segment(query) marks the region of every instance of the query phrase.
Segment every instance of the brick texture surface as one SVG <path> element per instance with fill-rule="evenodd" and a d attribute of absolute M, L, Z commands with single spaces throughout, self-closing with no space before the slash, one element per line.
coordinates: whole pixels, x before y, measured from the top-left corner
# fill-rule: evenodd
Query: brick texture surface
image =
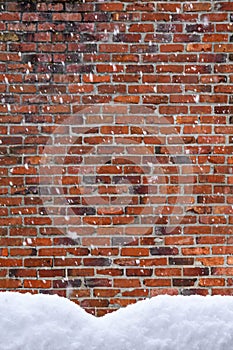
<path fill-rule="evenodd" d="M 79 304 L 89 312 L 99 316 L 144 298 L 164 294 L 233 295 L 233 156 L 233 3 L 229 1 L 142 1 L 124 0 L 112 1 L 33 1 L 9 1 L 0 1 L 0 267 L 0 290 L 55 294 L 67 297 Z"/>

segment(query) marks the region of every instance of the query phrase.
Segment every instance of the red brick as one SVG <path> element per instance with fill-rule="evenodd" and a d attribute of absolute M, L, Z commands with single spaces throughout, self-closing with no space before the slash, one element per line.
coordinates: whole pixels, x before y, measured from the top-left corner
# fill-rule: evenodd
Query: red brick
<path fill-rule="evenodd" d="M 149 256 L 149 249 L 147 248 L 129 248 L 123 247 L 121 251 L 121 255 L 124 256 L 131 256 L 135 257 L 144 256 Z"/>
<path fill-rule="evenodd" d="M 210 253 L 210 248 L 206 247 L 197 248 L 195 247 L 193 248 L 182 248 L 182 254 L 185 255 L 209 255 Z"/>
<path fill-rule="evenodd" d="M 178 289 L 172 288 L 155 288 L 151 290 L 151 296 L 154 297 L 152 296 L 165 295 L 172 295 L 170 296 L 178 295 L 179 293 Z"/>
<path fill-rule="evenodd" d="M 221 286 L 225 286 L 225 280 L 222 278 L 201 278 L 199 282 L 199 286 L 206 287 Z"/>
<path fill-rule="evenodd" d="M 210 11 L 211 9 L 211 2 L 200 3 L 190 2 L 184 4 L 183 9 L 186 12 L 196 12 L 201 11 L 199 12 L 206 11 Z"/>
<path fill-rule="evenodd" d="M 201 44 L 197 43 L 193 44 L 191 43 L 187 45 L 187 51 L 190 52 L 199 52 L 204 51 L 202 52 L 207 52 L 211 51 L 212 47 L 212 45 L 210 44 Z"/>
<path fill-rule="evenodd" d="M 173 4 L 172 3 L 168 3 L 162 2 L 164 3 L 158 3 L 157 5 L 157 9 L 158 11 L 167 12 L 173 12 L 177 13 L 176 12 L 181 10 L 181 4 L 177 3 Z"/>
<path fill-rule="evenodd" d="M 217 52 L 233 52 L 233 44 L 215 44 L 214 47 L 214 51 Z"/>
<path fill-rule="evenodd" d="M 115 279 L 114 282 L 114 287 L 121 288 L 127 288 L 140 287 L 141 285 L 140 279 L 136 278 L 131 278 L 133 279 L 127 278 L 122 278 L 120 279 Z"/>
<path fill-rule="evenodd" d="M 109 12 L 122 11 L 123 9 L 124 4 L 123 6 L 123 4 L 118 2 L 119 3 L 115 2 L 117 3 L 111 3 L 99 4 L 98 6 L 98 10 L 103 11 Z"/>
<path fill-rule="evenodd" d="M 214 266 L 223 265 L 224 263 L 224 258 L 222 257 L 201 257 L 203 258 L 199 258 L 195 259 L 199 262 L 201 262 L 202 265 L 207 266 Z"/>
<path fill-rule="evenodd" d="M 73 14 L 65 13 L 57 13 L 53 14 L 53 20 L 56 21 L 76 21 L 74 22 L 78 21 L 81 21 L 81 17 L 82 18 L 80 13 L 71 13 Z"/>
<path fill-rule="evenodd" d="M 147 33 L 150 32 L 154 32 L 154 25 L 152 24 L 148 24 L 142 23 L 144 24 L 132 24 L 129 29 L 129 32 L 143 32 Z"/>

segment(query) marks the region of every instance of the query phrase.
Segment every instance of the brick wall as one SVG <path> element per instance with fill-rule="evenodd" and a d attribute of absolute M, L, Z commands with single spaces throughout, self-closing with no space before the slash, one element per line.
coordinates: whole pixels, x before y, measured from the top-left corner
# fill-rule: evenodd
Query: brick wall
<path fill-rule="evenodd" d="M 100 315 L 143 298 L 166 293 L 174 295 L 206 294 L 233 294 L 233 195 L 232 155 L 233 143 L 233 3 L 229 1 L 88 1 L 0 1 L 0 130 L 1 134 L 0 143 L 0 290 L 56 294 L 70 298 L 90 312 Z"/>

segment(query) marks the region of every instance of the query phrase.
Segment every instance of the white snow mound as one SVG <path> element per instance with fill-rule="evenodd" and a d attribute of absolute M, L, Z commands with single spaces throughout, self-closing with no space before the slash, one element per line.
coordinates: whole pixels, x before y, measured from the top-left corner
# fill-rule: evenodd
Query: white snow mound
<path fill-rule="evenodd" d="M 233 298 L 228 296 L 211 296 L 207 297 L 195 296 L 184 297 L 180 296 L 158 296 L 124 308 L 100 318 L 96 318 L 88 314 L 78 306 L 67 299 L 56 296 L 23 294 L 6 292 L 0 292 L 0 350 L 141 350 L 233 350 Z"/>

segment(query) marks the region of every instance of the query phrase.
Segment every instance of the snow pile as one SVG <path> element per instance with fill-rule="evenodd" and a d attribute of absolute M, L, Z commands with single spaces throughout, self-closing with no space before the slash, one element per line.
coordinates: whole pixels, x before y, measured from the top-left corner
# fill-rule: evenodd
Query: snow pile
<path fill-rule="evenodd" d="M 36 295 L 13 293 L 0 293 L 0 350 L 7 350 L 113 350 L 188 350 L 231 350 L 233 346 L 233 298 L 220 296 L 208 297 L 193 296 L 188 297 L 176 296 L 160 296 L 141 302 L 100 318 L 96 318 L 88 314 L 78 306 L 66 299 L 55 296 Z"/>

